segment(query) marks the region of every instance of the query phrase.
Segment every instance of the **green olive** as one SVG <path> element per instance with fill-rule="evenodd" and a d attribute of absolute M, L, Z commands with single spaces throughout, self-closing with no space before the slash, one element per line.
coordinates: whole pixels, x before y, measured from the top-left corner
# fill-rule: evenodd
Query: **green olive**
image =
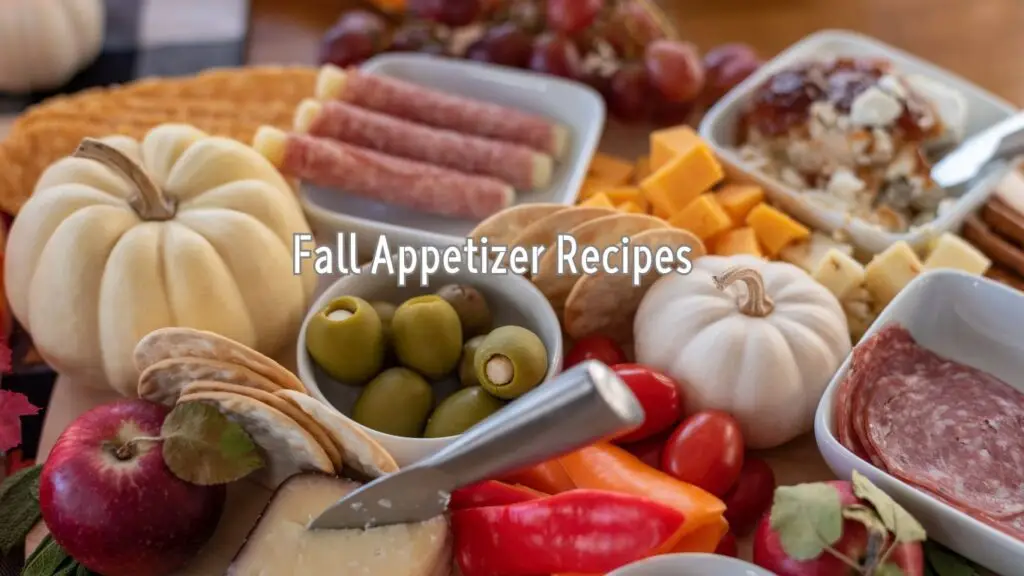
<path fill-rule="evenodd" d="M 311 357 L 331 377 L 346 384 L 360 385 L 372 378 L 380 371 L 383 363 L 385 347 L 382 322 L 374 308 L 365 300 L 351 296 L 344 296 L 333 300 L 310 319 L 306 329 L 306 347 Z"/>
<path fill-rule="evenodd" d="M 501 399 L 514 399 L 528 392 L 542 382 L 547 372 L 547 350 L 538 336 L 529 330 L 518 326 L 502 326 L 488 334 L 477 350 L 474 360 L 476 374 L 481 386 L 489 393 Z"/>
<path fill-rule="evenodd" d="M 474 364 L 476 351 L 484 339 L 484 336 L 477 336 L 470 339 L 464 344 L 458 372 L 461 385 L 464 387 L 478 386 L 479 382 L 477 378 Z"/>
<path fill-rule="evenodd" d="M 433 438 L 459 435 L 502 408 L 503 403 L 478 386 L 473 386 L 458 391 L 447 398 L 434 410 L 426 426 L 424 437 Z"/>
<path fill-rule="evenodd" d="M 441 287 L 436 294 L 449 303 L 458 314 L 464 337 L 469 338 L 487 333 L 492 327 L 492 315 L 486 300 L 478 290 L 471 286 L 460 284 L 452 284 Z"/>
<path fill-rule="evenodd" d="M 463 340 L 461 326 L 458 315 L 452 306 L 437 295 L 427 295 L 412 298 L 401 304 L 396 310 L 391 324 L 393 343 L 398 360 L 403 365 L 418 372 L 431 379 L 439 379 L 451 373 L 456 367 L 461 356 Z"/>
<path fill-rule="evenodd" d="M 377 431 L 397 436 L 419 437 L 433 405 L 433 391 L 430 385 L 422 376 L 406 368 L 392 368 L 382 372 L 366 386 L 353 406 L 352 417 L 355 421 Z"/>

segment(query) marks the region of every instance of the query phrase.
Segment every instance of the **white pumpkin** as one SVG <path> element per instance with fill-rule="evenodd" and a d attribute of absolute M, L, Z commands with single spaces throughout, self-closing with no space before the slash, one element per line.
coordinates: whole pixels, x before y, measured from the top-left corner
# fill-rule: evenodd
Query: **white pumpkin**
<path fill-rule="evenodd" d="M 138 376 L 132 357 L 137 341 L 156 328 L 181 325 L 216 332 L 271 355 L 292 345 L 317 280 L 311 271 L 293 275 L 292 246 L 294 233 L 309 233 L 309 227 L 289 185 L 267 160 L 243 143 L 210 136 L 188 125 L 164 125 L 151 130 L 141 143 L 123 136 L 84 141 L 75 155 L 52 164 L 41 177 L 33 195 L 22 208 L 10 231 L 4 272 L 11 311 L 32 336 L 41 355 L 57 371 L 134 396 Z"/>
<path fill-rule="evenodd" d="M 0 7 L 0 91 L 17 93 L 52 89 L 66 83 L 78 72 L 95 60 L 103 46 L 105 10 L 104 0 L 6 0 Z"/>
<path fill-rule="evenodd" d="M 671 274 L 657 281 L 643 299 L 635 319 L 634 332 L 637 361 L 675 378 L 683 386 L 689 410 L 719 409 L 731 413 L 740 423 L 747 446 L 755 449 L 775 447 L 811 430 L 817 404 L 832 376 L 852 348 L 843 308 L 833 295 L 796 266 L 745 256 L 723 257 L 709 256 L 696 260 L 690 275 Z"/>

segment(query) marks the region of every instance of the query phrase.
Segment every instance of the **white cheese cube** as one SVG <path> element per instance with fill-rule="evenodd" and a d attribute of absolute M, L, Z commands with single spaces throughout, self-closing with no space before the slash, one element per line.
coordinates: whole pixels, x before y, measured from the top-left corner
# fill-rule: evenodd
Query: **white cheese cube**
<path fill-rule="evenodd" d="M 824 286 L 839 299 L 843 299 L 846 295 L 863 283 L 865 278 L 865 270 L 863 266 L 849 255 L 834 248 L 829 250 L 819 263 L 811 277 Z"/>
<path fill-rule="evenodd" d="M 944 233 L 938 240 L 933 249 L 924 262 L 924 269 L 955 269 L 978 275 L 984 274 L 992 264 L 991 260 L 964 239 L 950 233 Z"/>
<path fill-rule="evenodd" d="M 871 295 L 877 310 L 881 310 L 911 281 L 922 271 L 923 265 L 914 251 L 906 242 L 901 241 L 892 245 L 881 253 L 876 255 L 866 267 L 864 285 Z"/>
<path fill-rule="evenodd" d="M 815 232 L 806 240 L 794 243 L 782 249 L 779 256 L 781 260 L 795 265 L 812 274 L 817 268 L 819 264 L 828 252 L 833 249 L 850 256 L 854 253 L 851 245 L 839 242 L 823 234 Z"/>
<path fill-rule="evenodd" d="M 1024 214 L 1024 174 L 1022 174 L 1019 167 L 1015 167 L 998 183 L 993 194 L 1018 213 Z"/>

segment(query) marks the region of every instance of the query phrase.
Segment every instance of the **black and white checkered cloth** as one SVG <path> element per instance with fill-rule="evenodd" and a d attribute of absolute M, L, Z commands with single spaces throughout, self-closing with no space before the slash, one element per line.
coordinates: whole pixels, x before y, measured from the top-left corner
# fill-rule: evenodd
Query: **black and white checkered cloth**
<path fill-rule="evenodd" d="M 90 87 L 127 82 L 141 77 L 188 75 L 210 67 L 237 66 L 244 62 L 248 31 L 250 0 L 106 0 L 106 35 L 102 53 L 96 61 L 73 78 L 68 84 L 53 92 L 16 95 L 0 93 L 0 115 L 16 113 L 31 105 L 57 93 L 68 93 Z"/>

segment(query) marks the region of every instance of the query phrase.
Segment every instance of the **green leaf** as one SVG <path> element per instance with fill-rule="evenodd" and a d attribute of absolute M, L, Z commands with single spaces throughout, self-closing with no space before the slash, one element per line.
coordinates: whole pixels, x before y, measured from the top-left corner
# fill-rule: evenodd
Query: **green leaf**
<path fill-rule="evenodd" d="M 66 562 L 52 575 L 55 576 L 76 576 L 78 569 L 82 566 L 75 561 L 70 559 Z"/>
<path fill-rule="evenodd" d="M 81 564 L 77 564 L 76 569 L 73 576 L 100 576 L 87 568 Z"/>
<path fill-rule="evenodd" d="M 873 508 L 859 504 L 854 504 L 843 507 L 842 512 L 843 518 L 859 522 L 864 525 L 868 531 L 881 534 L 887 537 L 888 530 Z"/>
<path fill-rule="evenodd" d="M 168 467 L 176 476 L 188 482 L 201 485 L 225 484 L 241 479 L 265 464 L 252 438 L 237 424 L 229 420 L 213 406 L 200 402 L 186 402 L 176 406 L 164 421 L 161 433 L 163 440 L 163 457 Z"/>
<path fill-rule="evenodd" d="M 6 479 L 0 486 L 0 516 L 3 520 L 0 524 L 0 557 L 5 556 L 24 542 L 27 535 L 41 518 L 38 497 L 38 488 L 41 466 L 34 466 L 19 471 Z"/>
<path fill-rule="evenodd" d="M 56 542 L 51 536 L 47 535 L 41 544 L 28 559 L 25 567 L 22 572 L 21 576 L 53 576 L 70 557 Z"/>
<path fill-rule="evenodd" d="M 979 576 L 979 572 L 973 563 L 959 555 L 931 541 L 924 543 L 924 551 L 926 560 L 929 568 L 938 576 Z"/>
<path fill-rule="evenodd" d="M 853 490 L 856 496 L 869 502 L 875 510 L 884 525 L 894 536 L 896 541 L 902 543 L 922 542 L 926 540 L 926 532 L 919 522 L 888 495 L 871 483 L 869 479 L 858 472 L 853 470 L 852 480 Z"/>
<path fill-rule="evenodd" d="M 898 565 L 891 563 L 886 563 L 876 568 L 872 574 L 875 576 L 905 576 L 904 571 Z"/>
<path fill-rule="evenodd" d="M 770 514 L 770 525 L 779 535 L 781 545 L 788 556 L 799 561 L 811 560 L 820 556 L 826 547 L 831 546 L 841 538 L 843 521 L 841 501 L 837 490 L 826 483 L 811 483 L 781 487 L 776 490 Z"/>

